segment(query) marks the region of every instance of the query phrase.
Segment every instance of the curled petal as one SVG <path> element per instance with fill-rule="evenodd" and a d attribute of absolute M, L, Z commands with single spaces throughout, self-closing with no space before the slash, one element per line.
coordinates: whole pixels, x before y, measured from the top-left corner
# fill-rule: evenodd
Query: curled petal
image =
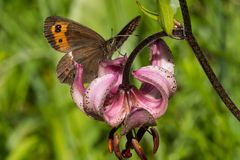
<path fill-rule="evenodd" d="M 143 127 L 152 126 L 156 125 L 155 119 L 154 118 L 148 111 L 143 108 L 141 108 L 133 107 L 131 111 L 127 116 L 124 121 L 124 128 L 121 133 L 123 135 L 124 135 L 134 128 L 138 128 Z"/>
<path fill-rule="evenodd" d="M 108 95 L 112 87 L 116 82 L 118 77 L 112 74 L 107 74 L 92 81 L 86 91 L 83 99 L 84 103 L 83 108 L 84 106 L 84 111 L 89 115 L 96 119 L 101 120 L 103 119 L 101 112 L 100 112 L 102 108 L 107 95 Z"/>
<path fill-rule="evenodd" d="M 114 93 L 116 93 L 117 90 L 119 85 L 120 85 L 122 81 L 122 77 L 123 67 L 127 59 L 127 57 L 125 56 L 123 57 L 121 57 L 114 60 L 106 60 L 100 63 L 99 69 L 98 72 L 98 76 L 102 76 L 106 74 L 116 74 L 114 75 L 118 76 L 118 80 L 117 81 L 114 85 L 111 90 Z"/>
<path fill-rule="evenodd" d="M 138 107 L 144 108 L 145 109 L 149 112 L 150 112 L 152 116 L 156 119 L 163 115 L 166 111 L 167 110 L 168 100 L 166 95 L 164 92 L 163 98 L 157 99 L 153 99 L 155 98 L 148 97 L 144 95 L 138 90 L 134 90 L 133 94 L 134 94 L 135 105 Z"/>
<path fill-rule="evenodd" d="M 127 57 L 121 57 L 119 58 L 118 58 L 114 60 L 106 60 L 101 62 L 99 67 L 98 74 L 100 76 L 102 76 L 106 74 L 111 74 L 109 73 L 113 74 L 118 73 L 118 74 L 122 72 L 123 67 L 127 59 Z"/>
<path fill-rule="evenodd" d="M 159 85 L 164 84 L 168 87 L 166 89 L 165 87 L 165 92 L 169 94 L 167 95 L 171 95 L 176 92 L 177 87 L 176 80 L 174 74 L 173 74 L 167 70 L 161 67 L 155 66 L 145 66 L 147 67 L 143 67 L 133 73 L 133 75 L 137 75 L 135 77 L 139 79 L 140 81 L 145 82 L 144 78 L 145 79 L 150 79 L 147 77 L 151 77 L 155 79 L 152 80 L 157 82 L 155 83 Z M 153 92 L 151 93 L 156 93 L 156 86 L 153 84 L 146 81 L 147 84 L 144 83 L 144 84 L 141 89 L 143 93 L 148 93 Z M 150 94 L 153 95 L 155 94 Z M 145 85 L 147 86 L 144 86 Z"/>
<path fill-rule="evenodd" d="M 160 93 L 153 85 L 146 83 L 142 83 L 140 90 L 141 90 L 142 94 L 145 94 L 143 95 L 153 97 L 157 99 L 161 98 L 161 94 Z"/>
<path fill-rule="evenodd" d="M 165 42 L 161 39 L 159 39 L 153 43 L 151 47 L 152 57 L 151 59 L 152 65 L 161 67 L 165 69 L 169 72 L 174 73 L 174 66 L 172 57 L 171 52 L 169 48 Z"/>
<path fill-rule="evenodd" d="M 175 85 L 175 80 L 171 73 L 167 72 L 165 69 L 155 66 L 146 66 L 148 67 L 143 67 L 133 73 L 134 76 L 141 81 L 145 83 L 147 83 L 153 86 L 157 89 L 161 96 L 160 98 L 155 98 L 154 96 L 148 95 L 143 94 L 143 92 L 136 89 L 132 89 L 133 97 L 136 101 L 138 103 L 134 105 L 137 107 L 141 107 L 145 109 L 152 114 L 154 118 L 158 118 L 166 112 L 167 107 L 169 95 L 173 92 L 173 88 L 177 85 Z"/>
<path fill-rule="evenodd" d="M 156 41 L 151 45 L 151 62 L 153 66 L 157 66 L 162 68 L 163 76 L 165 76 L 165 78 L 169 79 L 169 76 L 172 80 L 172 84 L 170 81 L 171 87 L 170 95 L 171 94 L 173 94 L 176 90 L 176 82 L 174 78 L 174 66 L 172 56 L 170 50 L 166 44 L 162 39 L 160 39 Z M 142 93 L 153 97 L 158 98 L 161 96 L 156 88 L 150 84 L 144 83 L 143 83 L 141 87 L 141 89 Z"/>
<path fill-rule="evenodd" d="M 109 125 L 113 127 L 117 127 L 124 119 L 126 115 L 129 111 L 129 108 L 126 100 L 125 93 L 123 90 L 120 90 L 119 93 L 114 96 L 111 104 L 107 106 L 106 107 L 103 112 L 104 119 Z"/>
<path fill-rule="evenodd" d="M 82 79 L 83 78 L 82 76 L 83 72 L 83 68 L 81 64 L 76 64 L 76 72 L 75 79 L 71 87 L 71 95 L 73 100 L 78 107 L 83 111 L 84 111 L 83 106 L 83 96 L 85 92 L 85 90 Z"/>

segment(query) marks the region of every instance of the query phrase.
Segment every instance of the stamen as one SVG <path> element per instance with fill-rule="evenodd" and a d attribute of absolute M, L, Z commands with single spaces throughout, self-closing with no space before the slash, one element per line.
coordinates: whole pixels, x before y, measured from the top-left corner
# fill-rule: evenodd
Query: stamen
<path fill-rule="evenodd" d="M 159 136 L 157 130 L 154 128 L 150 128 L 153 139 L 153 153 L 154 155 L 157 151 L 159 147 Z"/>
<path fill-rule="evenodd" d="M 119 141 L 119 136 L 117 135 L 114 136 L 113 145 L 114 152 L 116 156 L 116 158 L 117 156 L 119 160 L 124 160 L 124 158 L 121 153 L 119 143 L 120 139 Z"/>
<path fill-rule="evenodd" d="M 140 158 L 142 160 L 147 160 L 147 159 L 146 155 L 145 155 L 143 150 L 138 141 L 136 140 L 138 139 L 132 139 L 132 144 L 134 148 L 134 149 Z"/>
<path fill-rule="evenodd" d="M 109 134 L 108 139 L 108 149 L 111 154 L 113 150 L 113 144 L 114 134 L 117 130 L 117 128 L 112 128 L 112 129 Z"/>
<path fill-rule="evenodd" d="M 147 130 L 147 127 L 142 127 L 138 130 L 137 134 L 136 138 L 137 136 L 137 141 L 139 141 L 140 142 L 143 136 Z"/>

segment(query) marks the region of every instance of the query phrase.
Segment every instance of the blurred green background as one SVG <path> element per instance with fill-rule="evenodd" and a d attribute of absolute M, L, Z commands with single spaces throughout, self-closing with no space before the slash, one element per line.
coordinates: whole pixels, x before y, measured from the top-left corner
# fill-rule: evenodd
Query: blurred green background
<path fill-rule="evenodd" d="M 95 30 L 107 39 L 114 35 L 130 20 L 141 13 L 134 0 L 8 0 L 0 0 L 0 139 L 0 159 L 15 160 L 50 159 L 63 160 L 77 160 L 83 159 L 90 160 L 115 159 L 115 155 L 107 152 L 107 134 L 110 129 L 106 124 L 95 121 L 83 114 L 72 102 L 68 86 L 59 83 L 56 77 L 55 70 L 57 62 L 62 55 L 50 47 L 43 35 L 43 20 L 50 15 L 57 15 L 73 19 Z M 240 158 L 240 124 L 229 112 L 216 94 L 186 42 L 169 39 L 166 39 L 173 52 L 176 67 L 176 76 L 178 84 L 178 91 L 170 101 L 168 110 L 164 116 L 159 119 L 157 128 L 160 134 L 160 147 L 155 156 L 151 155 L 152 140 L 150 136 L 145 136 L 142 143 L 148 154 L 149 159 L 177 160 L 182 159 L 213 159 L 236 160 Z M 217 75 L 227 91 L 239 107 L 240 105 L 239 95 L 240 87 L 240 44 L 240 0 L 188 0 L 190 7 L 194 32 L 199 42 L 206 54 Z M 142 23 L 135 34 L 140 36 L 131 36 L 121 49 L 122 53 L 130 53 L 140 40 L 149 35 L 160 30 L 159 24 L 143 15 Z M 146 60 L 149 50 L 145 49 L 135 62 L 134 68 L 147 64 Z M 141 0 L 140 2 L 146 7 L 152 10 L 156 10 L 155 0 Z M 176 14 L 176 18 L 181 19 L 179 8 Z"/>

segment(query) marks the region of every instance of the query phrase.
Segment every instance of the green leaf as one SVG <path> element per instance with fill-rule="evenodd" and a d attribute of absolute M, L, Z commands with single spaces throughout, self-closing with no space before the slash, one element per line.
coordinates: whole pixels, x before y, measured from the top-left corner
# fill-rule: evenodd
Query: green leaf
<path fill-rule="evenodd" d="M 160 18 L 159 19 L 162 29 L 169 35 L 172 35 L 172 30 L 174 26 L 174 19 L 173 15 L 174 16 L 172 8 L 171 8 L 169 0 L 158 0 L 158 6 Z"/>
<path fill-rule="evenodd" d="M 153 12 L 147 9 L 138 1 L 136 1 L 137 4 L 143 13 L 149 17 L 155 20 L 159 20 L 159 14 L 155 12 Z"/>
<path fill-rule="evenodd" d="M 170 5 L 174 13 L 174 15 L 179 7 L 180 7 L 179 2 L 178 0 L 170 0 Z"/>

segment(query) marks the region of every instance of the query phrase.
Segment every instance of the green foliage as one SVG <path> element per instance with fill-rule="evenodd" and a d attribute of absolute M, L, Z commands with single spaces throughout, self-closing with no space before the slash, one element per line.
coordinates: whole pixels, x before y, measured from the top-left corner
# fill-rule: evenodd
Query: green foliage
<path fill-rule="evenodd" d="M 151 11 L 146 8 L 138 1 L 136 1 L 137 4 L 143 13 L 147 15 L 149 17 L 155 20 L 161 19 L 160 18 L 160 17 L 158 13 L 156 12 Z"/>
<path fill-rule="evenodd" d="M 172 35 L 172 30 L 174 26 L 173 20 L 174 20 L 173 18 L 174 14 L 173 16 L 173 11 L 170 5 L 170 0 L 158 0 L 158 10 L 160 18 L 159 17 L 160 24 L 163 29 L 168 35 Z"/>
<path fill-rule="evenodd" d="M 169 0 L 158 0 L 158 12 L 154 12 L 149 10 L 142 5 L 139 1 L 136 1 L 137 4 L 142 12 L 149 17 L 160 22 L 160 25 L 163 31 L 164 31 L 168 34 L 166 35 L 172 36 L 172 31 L 174 27 L 174 15 L 173 10 L 171 4 Z"/>
<path fill-rule="evenodd" d="M 84 115 L 72 102 L 68 86 L 60 84 L 56 78 L 55 70 L 57 62 L 62 55 L 51 48 L 43 36 L 43 20 L 50 15 L 57 15 L 71 18 L 95 30 L 106 38 L 111 38 L 111 27 L 115 35 L 135 15 L 142 14 L 135 1 L 123 0 L 119 1 L 113 0 L 103 0 L 99 1 L 93 0 L 42 0 L 32 1 L 0 0 L 0 76 L 0 159 L 13 160 L 51 159 L 62 160 L 94 159 L 98 160 L 107 159 L 115 159 L 114 154 L 107 153 L 107 134 L 110 129 L 107 125 L 96 121 Z M 213 90 L 187 43 L 170 39 L 166 39 L 172 51 L 176 65 L 176 76 L 178 84 L 178 93 L 170 100 L 168 112 L 158 121 L 158 129 L 160 133 L 160 148 L 155 156 L 151 156 L 151 150 L 148 149 L 150 159 L 167 159 L 171 160 L 186 159 L 205 159 L 212 160 L 216 159 L 237 160 L 240 156 L 240 124 L 229 112 Z M 240 35 L 239 3 L 235 0 L 203 0 L 201 1 L 190 1 L 190 11 L 193 22 L 193 30 L 224 87 L 240 107 L 239 94 L 240 87 L 239 83 L 240 51 Z M 121 53 L 130 53 L 139 41 L 148 35 L 160 30 L 159 23 L 143 15 L 142 23 L 137 32 L 138 36 L 132 36 L 121 49 Z M 147 63 L 148 48 L 136 60 L 134 68 Z M 157 11 L 156 1 L 144 1 L 139 2 L 152 11 Z M 146 136 L 141 144 L 146 148 L 151 148 L 151 136 Z M 181 17 L 178 7 L 176 18 Z M 133 159 L 137 159 L 135 153 Z"/>

